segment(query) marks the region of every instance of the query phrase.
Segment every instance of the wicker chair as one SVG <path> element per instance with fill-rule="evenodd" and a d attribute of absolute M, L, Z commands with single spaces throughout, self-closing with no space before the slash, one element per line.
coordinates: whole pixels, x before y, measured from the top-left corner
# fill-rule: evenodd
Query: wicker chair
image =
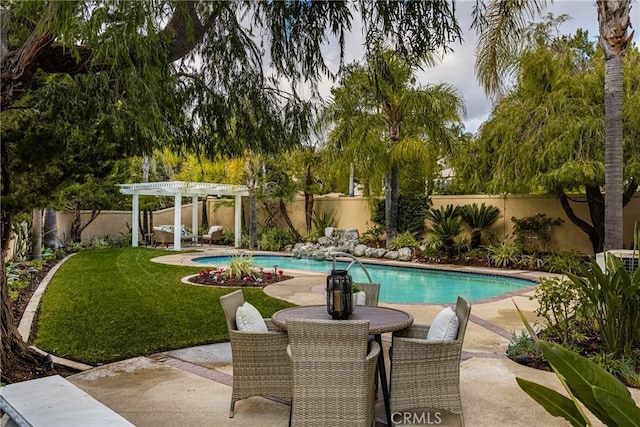
<path fill-rule="evenodd" d="M 459 324 L 456 340 L 446 341 L 426 341 L 429 325 L 413 324 L 408 328 L 393 333 L 390 381 L 390 413 L 409 412 L 419 410 L 443 410 L 459 415 L 460 425 L 464 426 L 463 410 L 460 395 L 460 366 L 462 346 L 471 308 L 469 301 L 459 295 L 455 309 Z"/>
<path fill-rule="evenodd" d="M 237 330 L 235 316 L 237 308 L 244 303 L 243 290 L 236 290 L 219 298 L 225 315 L 231 344 L 233 367 L 233 386 L 230 410 L 230 418 L 234 417 L 234 409 L 236 401 L 254 396 L 266 396 L 278 398 L 290 402 L 292 393 L 291 363 L 287 354 L 288 337 L 286 332 L 281 331 L 271 323 L 271 319 L 265 319 L 269 331 L 265 333 L 244 332 Z"/>
<path fill-rule="evenodd" d="M 312 426 L 323 427 L 338 426 L 371 427 L 375 419 L 374 406 L 374 378 L 376 374 L 376 365 L 380 349 L 376 342 L 368 343 L 369 321 L 327 320 L 290 319 L 287 323 L 290 343 L 288 351 L 292 361 L 293 375 L 293 398 L 290 423 L 293 427 Z"/>
<path fill-rule="evenodd" d="M 366 296 L 366 301 L 365 306 L 378 306 L 380 286 L 380 284 L 374 283 L 356 283 L 358 287 L 361 291 L 365 292 Z"/>

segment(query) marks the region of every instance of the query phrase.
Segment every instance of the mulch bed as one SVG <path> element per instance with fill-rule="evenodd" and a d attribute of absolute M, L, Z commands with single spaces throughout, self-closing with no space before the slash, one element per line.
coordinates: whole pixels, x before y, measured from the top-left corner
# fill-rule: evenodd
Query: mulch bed
<path fill-rule="evenodd" d="M 281 274 L 275 275 L 261 272 L 240 280 L 234 279 L 227 279 L 215 274 L 215 271 L 211 270 L 205 270 L 199 274 L 188 279 L 189 282 L 196 284 L 223 287 L 264 287 L 271 284 L 287 280 L 292 278 L 292 276 Z"/>
<path fill-rule="evenodd" d="M 60 375 L 64 377 L 80 372 L 81 371 L 62 365 L 45 361 L 43 365 L 37 366 L 2 366 L 2 381 L 9 384 L 53 375 Z M 38 287 L 40 283 L 48 273 L 60 260 L 53 259 L 43 264 L 42 269 L 31 278 L 28 285 L 21 289 L 16 299 L 11 302 L 11 307 L 14 323 L 17 328 L 24 312 L 33 294 Z"/>

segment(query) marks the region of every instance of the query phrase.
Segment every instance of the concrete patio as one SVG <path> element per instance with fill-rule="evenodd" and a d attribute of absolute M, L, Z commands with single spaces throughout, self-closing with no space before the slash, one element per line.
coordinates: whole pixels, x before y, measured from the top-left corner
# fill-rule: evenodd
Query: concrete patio
<path fill-rule="evenodd" d="M 230 348 L 227 342 L 160 353 L 147 357 L 140 357 L 89 369 L 66 379 L 138 426 L 288 426 L 289 407 L 283 403 L 259 397 L 238 401 L 233 420 L 228 417 L 232 379 L 232 369 Z M 536 370 L 519 365 L 506 358 L 505 351 L 512 329 L 519 333 L 522 325 L 514 307 L 514 300 L 532 322 L 536 302 L 529 299 L 533 294 L 533 288 L 527 288 L 522 291 L 489 300 L 473 303 L 470 322 L 466 333 L 461 371 L 461 388 L 466 426 L 535 426 L 570 425 L 562 419 L 553 417 L 519 389 L 514 377 L 522 377 L 551 387 L 562 392 L 562 387 L 553 373 Z M 267 294 L 300 305 L 323 304 L 323 275 L 300 272 L 295 279 L 269 286 L 264 290 Z M 437 305 L 379 304 L 410 312 L 417 323 L 429 323 L 443 306 Z M 410 425 L 457 425 L 457 418 L 434 412 L 426 424 Z M 171 254 L 159 261 L 184 265 L 191 263 L 192 254 Z M 383 427 L 384 413 L 381 402 L 377 405 L 378 425 Z M 513 273 L 520 277 L 536 278 L 539 274 L 521 271 Z M 636 402 L 640 402 L 640 389 L 631 391 Z M 389 335 L 384 349 L 388 356 Z M 474 269 L 451 266 L 457 270 L 470 270 Z M 601 425 L 597 419 L 593 418 L 594 425 Z"/>

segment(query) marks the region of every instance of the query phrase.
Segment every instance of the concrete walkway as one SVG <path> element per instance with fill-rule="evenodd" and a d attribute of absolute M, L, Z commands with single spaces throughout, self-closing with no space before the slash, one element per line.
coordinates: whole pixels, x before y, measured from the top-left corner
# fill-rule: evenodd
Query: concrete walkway
<path fill-rule="evenodd" d="M 234 419 L 228 418 L 232 380 L 232 367 L 229 343 L 221 343 L 166 352 L 147 357 L 140 357 L 86 370 L 67 379 L 138 426 L 216 426 L 288 426 L 289 407 L 280 402 L 258 397 L 238 401 Z M 514 307 L 514 300 L 532 322 L 534 318 L 535 302 L 528 298 L 533 295 L 533 287 L 519 292 L 472 304 L 471 316 L 465 339 L 461 369 L 461 388 L 466 426 L 545 426 L 570 425 L 562 419 L 554 418 L 519 389 L 514 377 L 520 377 L 546 385 L 562 392 L 562 387 L 554 374 L 524 367 L 506 358 L 505 352 L 512 330 L 519 332 L 523 327 Z M 324 304 L 322 292 L 325 276 L 306 272 L 294 279 L 265 287 L 266 294 L 301 305 Z M 417 323 L 429 323 L 441 309 L 442 305 L 380 304 L 410 312 Z M 192 254 L 171 254 L 157 261 L 184 265 L 191 263 Z M 433 415 L 428 424 L 457 425 L 457 417 Z M 377 407 L 378 425 L 383 426 L 384 415 L 381 403 Z M 520 277 L 537 277 L 538 273 L 514 272 Z M 632 390 L 633 397 L 640 403 L 640 390 Z M 385 336 L 385 354 L 388 349 L 389 336 Z M 457 270 L 473 270 L 468 268 L 452 267 Z M 602 425 L 594 417 L 594 425 Z"/>

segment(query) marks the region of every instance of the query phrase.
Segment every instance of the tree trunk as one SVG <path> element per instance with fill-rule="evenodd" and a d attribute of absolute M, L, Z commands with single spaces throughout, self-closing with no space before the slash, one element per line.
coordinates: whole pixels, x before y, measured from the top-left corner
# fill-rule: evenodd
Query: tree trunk
<path fill-rule="evenodd" d="M 249 249 L 255 249 L 257 245 L 257 218 L 256 193 L 254 187 L 250 187 L 249 190 L 249 245 Z"/>
<path fill-rule="evenodd" d="M 314 203 L 314 195 L 309 193 L 305 193 L 305 213 L 306 229 L 309 234 L 312 228 L 312 222 Z"/>
<path fill-rule="evenodd" d="M 46 208 L 44 212 L 44 228 L 43 241 L 45 248 L 50 249 L 56 249 L 58 246 L 58 240 L 57 217 L 57 210 L 50 208 Z"/>
<path fill-rule="evenodd" d="M 605 112 L 605 188 L 604 249 L 619 249 L 623 247 L 623 131 L 622 127 L 623 85 L 623 58 L 634 34 L 627 36 L 627 31 L 630 26 L 630 20 L 631 0 L 597 0 L 599 31 L 599 44 L 604 54 L 605 60 L 604 94 Z"/>
<path fill-rule="evenodd" d="M 42 223 L 43 215 L 43 211 L 39 209 L 34 209 L 32 213 L 31 248 L 31 260 L 42 260 L 42 239 L 43 221 Z"/>
<path fill-rule="evenodd" d="M 1 343 L 0 354 L 0 381 L 6 383 L 10 383 L 10 370 L 29 372 L 32 377 L 47 375 L 52 372 L 52 366 L 49 360 L 28 347 L 19 334 L 15 322 L 11 308 L 8 292 L 8 286 L 5 265 L 5 251 L 2 251 L 0 262 L 0 287 L 1 291 L 0 324 L 0 339 Z"/>
<path fill-rule="evenodd" d="M 588 235 L 591 242 L 594 254 L 602 251 L 604 240 L 604 198 L 600 191 L 599 187 L 590 186 L 586 187 L 587 201 L 592 223 L 591 225 L 576 215 L 571 206 L 568 198 L 563 191 L 560 195 L 560 201 L 564 211 L 567 216 L 571 221 L 575 225 Z"/>
<path fill-rule="evenodd" d="M 279 199 L 279 207 L 281 215 L 282 215 L 285 222 L 290 230 L 293 234 L 296 241 L 302 240 L 301 239 L 301 237 L 299 233 L 294 226 L 290 218 L 286 209 L 286 205 L 283 199 Z"/>
<path fill-rule="evenodd" d="M 305 216 L 306 230 L 308 234 L 312 228 L 312 221 L 314 202 L 314 195 L 312 191 L 313 185 L 313 177 L 311 173 L 311 165 L 308 165 L 306 170 L 305 187 L 304 195 L 305 197 Z"/>
<path fill-rule="evenodd" d="M 390 180 L 390 196 L 389 223 L 387 233 L 387 248 L 391 241 L 398 233 L 398 221 L 399 213 L 398 215 L 399 205 L 399 168 L 397 164 L 392 166 Z"/>
<path fill-rule="evenodd" d="M 389 247 L 393 236 L 391 231 L 392 227 L 391 217 L 392 207 L 391 186 L 391 176 L 386 174 L 385 179 L 385 191 L 384 189 L 385 197 L 385 221 L 386 243 L 386 247 Z"/>
<path fill-rule="evenodd" d="M 604 245 L 605 249 L 621 249 L 623 245 L 623 204 L 622 200 L 623 188 L 622 107 L 622 72 L 623 60 L 621 56 L 616 56 L 606 60 L 605 65 L 605 192 Z"/>

